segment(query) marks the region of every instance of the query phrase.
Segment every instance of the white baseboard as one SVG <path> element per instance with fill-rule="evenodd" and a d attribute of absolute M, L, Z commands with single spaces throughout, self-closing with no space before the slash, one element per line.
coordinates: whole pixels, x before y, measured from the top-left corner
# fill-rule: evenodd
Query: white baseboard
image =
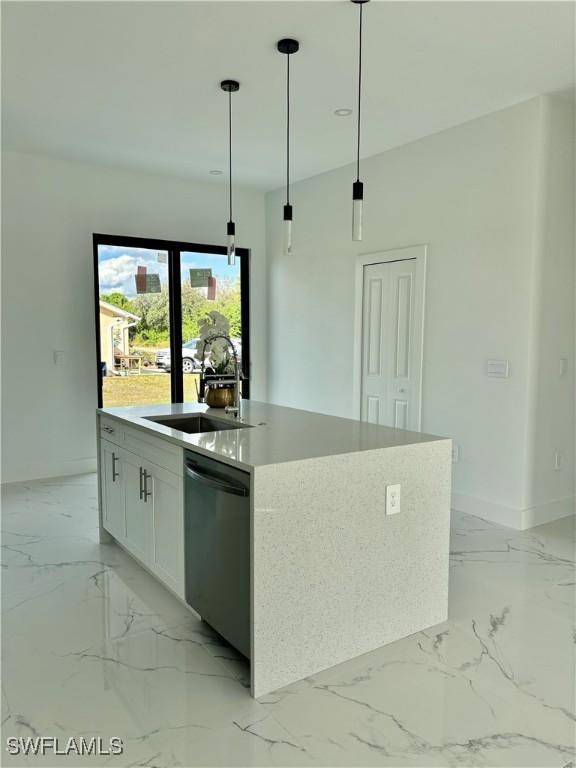
<path fill-rule="evenodd" d="M 524 529 L 530 528 L 570 516 L 576 514 L 576 497 L 569 497 L 553 501 L 523 510 L 524 522 Z"/>
<path fill-rule="evenodd" d="M 576 498 L 570 497 L 550 502 L 530 508 L 524 509 L 514 508 L 456 492 L 452 492 L 452 509 L 473 515 L 498 524 L 519 530 L 524 530 L 575 514 L 576 510 Z"/>
<path fill-rule="evenodd" d="M 452 494 L 452 508 L 457 511 L 463 512 L 493 522 L 512 528 L 521 529 L 523 524 L 522 510 L 516 509 L 453 491 Z"/>
<path fill-rule="evenodd" d="M 97 468 L 97 461 L 95 457 L 92 458 L 82 459 L 50 463 L 32 463 L 17 467 L 12 467 L 9 472 L 3 471 L 2 476 L 2 485 L 17 482 L 22 482 L 70 476 L 96 472 Z"/>

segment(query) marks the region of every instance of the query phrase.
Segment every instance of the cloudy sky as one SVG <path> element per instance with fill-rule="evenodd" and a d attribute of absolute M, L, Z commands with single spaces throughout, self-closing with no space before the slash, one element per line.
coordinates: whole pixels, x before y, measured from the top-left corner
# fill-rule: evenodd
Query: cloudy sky
<path fill-rule="evenodd" d="M 155 273 L 159 274 L 162 285 L 166 284 L 168 280 L 168 265 L 159 261 L 159 256 L 168 254 L 146 249 L 99 245 L 99 264 L 100 294 L 108 294 L 114 292 L 120 292 L 130 298 L 136 296 L 135 275 L 139 266 L 146 266 L 149 274 Z M 189 280 L 189 268 L 212 268 L 212 276 L 223 278 L 237 278 L 239 274 L 239 262 L 233 267 L 229 267 L 225 256 L 209 254 L 189 253 L 182 253 L 181 259 L 182 275 L 182 282 Z"/>

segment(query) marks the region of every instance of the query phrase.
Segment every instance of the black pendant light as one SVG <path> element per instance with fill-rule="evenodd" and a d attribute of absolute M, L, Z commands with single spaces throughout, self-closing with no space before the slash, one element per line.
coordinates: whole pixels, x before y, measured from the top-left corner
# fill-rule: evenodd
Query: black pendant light
<path fill-rule="evenodd" d="M 283 210 L 284 230 L 284 255 L 289 256 L 292 252 L 292 229 L 293 211 L 289 196 L 290 188 L 290 57 L 299 50 L 299 41 L 287 38 L 280 40 L 277 44 L 277 48 L 279 52 L 286 55 L 287 63 L 286 94 L 286 203 Z"/>
<path fill-rule="evenodd" d="M 232 80 L 223 80 L 220 84 L 223 91 L 228 92 L 229 134 L 229 220 L 227 224 L 227 247 L 228 265 L 232 266 L 235 265 L 236 252 L 235 243 L 235 224 L 233 220 L 232 207 L 232 99 L 231 95 L 239 90 L 240 85 L 238 81 Z"/>
<path fill-rule="evenodd" d="M 359 179 L 361 127 L 361 104 L 362 82 L 362 71 L 363 17 L 363 5 L 370 0 L 350 0 L 359 6 L 359 28 L 358 71 L 358 95 L 357 118 L 357 141 L 356 172 L 357 178 L 353 185 L 353 207 L 352 230 L 352 239 L 355 241 L 362 241 L 363 197 L 363 184 Z"/>

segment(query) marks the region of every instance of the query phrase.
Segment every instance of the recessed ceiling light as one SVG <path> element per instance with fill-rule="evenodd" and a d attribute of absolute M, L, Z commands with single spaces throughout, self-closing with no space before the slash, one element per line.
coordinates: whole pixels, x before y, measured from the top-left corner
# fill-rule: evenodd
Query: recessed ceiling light
<path fill-rule="evenodd" d="M 352 113 L 352 109 L 346 108 L 341 108 L 334 110 L 334 115 L 338 116 L 339 117 L 346 117 L 351 115 Z"/>
<path fill-rule="evenodd" d="M 209 171 L 210 175 L 215 175 L 215 176 L 224 174 L 223 173 L 223 171 L 218 169 L 214 169 Z"/>

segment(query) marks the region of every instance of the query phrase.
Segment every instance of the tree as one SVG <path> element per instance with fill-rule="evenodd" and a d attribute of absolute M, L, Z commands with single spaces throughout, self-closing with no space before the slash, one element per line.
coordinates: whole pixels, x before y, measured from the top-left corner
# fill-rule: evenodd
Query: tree
<path fill-rule="evenodd" d="M 135 329 L 135 340 L 145 345 L 147 344 L 154 345 L 168 342 L 169 336 L 169 297 L 167 287 L 163 287 L 159 293 L 139 294 L 133 301 L 135 312 L 141 319 Z"/>
<path fill-rule="evenodd" d="M 239 280 L 222 279 L 218 281 L 216 301 L 210 301 L 206 298 L 204 289 L 191 287 L 188 281 L 183 282 L 181 298 L 182 306 L 182 336 L 184 343 L 198 337 L 200 325 L 211 310 L 217 310 L 227 317 L 230 323 L 230 335 L 234 338 L 241 337 L 241 305 Z M 122 308 L 132 312 L 142 318 L 133 330 L 134 342 L 143 346 L 169 345 L 169 296 L 167 287 L 163 287 L 160 293 L 138 295 L 130 303 L 121 293 L 117 295 L 128 302 Z"/>
<path fill-rule="evenodd" d="M 100 295 L 100 300 L 104 301 L 112 305 L 129 312 L 135 314 L 133 302 L 120 292 L 116 291 L 109 294 L 104 294 Z"/>

